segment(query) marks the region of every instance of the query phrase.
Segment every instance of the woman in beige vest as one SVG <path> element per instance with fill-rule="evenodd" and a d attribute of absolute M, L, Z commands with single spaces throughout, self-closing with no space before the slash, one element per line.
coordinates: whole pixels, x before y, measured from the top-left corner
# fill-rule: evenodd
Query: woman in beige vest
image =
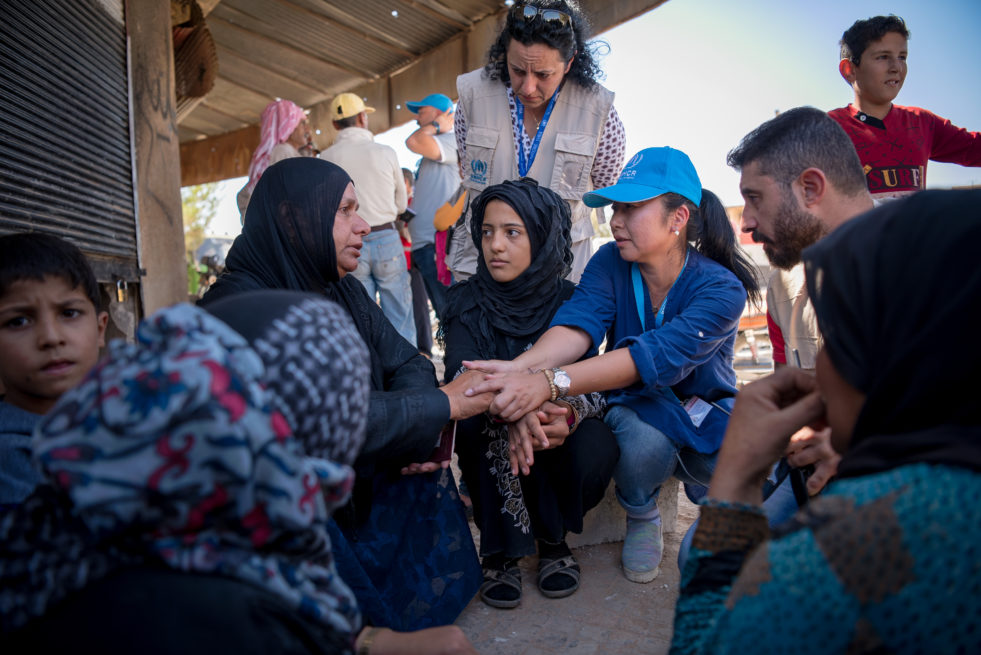
<path fill-rule="evenodd" d="M 590 25 L 574 0 L 532 0 L 514 5 L 508 13 L 503 30 L 489 52 L 487 66 L 458 77 L 459 103 L 454 117 L 463 185 L 473 199 L 487 186 L 528 176 L 548 187 L 569 203 L 572 215 L 573 269 L 567 278 L 576 283 L 592 252 L 590 238 L 594 235 L 589 210 L 581 201 L 584 192 L 614 184 L 623 165 L 625 146 L 624 128 L 613 106 L 614 94 L 597 83 L 599 68 L 587 38 Z M 469 207 L 455 232 L 447 262 L 456 279 L 465 279 L 476 271 L 477 251 L 470 239 Z"/>

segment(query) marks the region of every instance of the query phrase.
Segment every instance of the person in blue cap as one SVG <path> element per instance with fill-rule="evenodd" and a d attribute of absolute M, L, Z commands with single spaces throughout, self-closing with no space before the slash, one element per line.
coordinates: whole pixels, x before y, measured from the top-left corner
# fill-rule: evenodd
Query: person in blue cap
<path fill-rule="evenodd" d="M 610 391 L 605 420 L 617 437 L 621 456 L 614 473 L 618 499 L 627 512 L 627 530 L 622 553 L 623 572 L 631 582 L 650 582 L 658 575 L 663 546 L 661 522 L 656 503 L 660 487 L 672 475 L 685 482 L 689 498 L 701 498 L 710 479 L 736 391 L 732 358 L 738 323 L 748 298 L 758 303 L 760 292 L 753 266 L 738 249 L 734 232 L 718 197 L 703 188 L 688 155 L 671 147 L 644 149 L 631 159 L 614 185 L 585 194 L 583 201 L 591 207 L 614 205 L 610 226 L 616 242 L 601 247 L 588 263 L 575 293 L 556 311 L 550 327 L 532 347 L 512 361 L 473 361 L 464 365 L 491 374 L 466 393 L 497 392 L 489 412 L 515 424 L 511 440 L 511 466 L 527 474 L 534 462 L 534 450 L 548 446 L 535 411 L 546 401 L 571 394 Z M 605 338 L 609 344 L 604 354 L 578 361 L 586 353 L 597 350 Z"/>
<path fill-rule="evenodd" d="M 416 115 L 419 128 L 406 139 L 406 147 L 411 151 L 422 156 L 415 185 L 412 208 L 416 215 L 408 222 L 412 253 L 412 268 L 420 274 L 437 318 L 442 319 L 443 307 L 446 301 L 446 287 L 439 279 L 436 266 L 435 238 L 436 232 L 434 221 L 436 211 L 447 202 L 460 186 L 460 179 L 454 131 L 453 102 L 445 94 L 433 93 L 417 102 L 407 102 L 406 107 Z"/>

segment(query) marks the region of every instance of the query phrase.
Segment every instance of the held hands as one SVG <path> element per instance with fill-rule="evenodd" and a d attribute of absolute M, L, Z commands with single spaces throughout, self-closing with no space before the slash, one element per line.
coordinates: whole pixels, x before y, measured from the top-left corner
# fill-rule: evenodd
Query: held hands
<path fill-rule="evenodd" d="M 451 419 L 458 420 L 468 418 L 477 414 L 487 411 L 494 397 L 493 392 L 471 393 L 473 387 L 480 384 L 484 377 L 481 372 L 470 370 L 462 373 L 449 383 L 439 388 L 449 397 Z"/>
<path fill-rule="evenodd" d="M 817 391 L 815 377 L 795 368 L 781 368 L 772 375 L 746 386 L 737 396 L 710 485 L 709 494 L 716 499 L 757 505 L 762 502 L 762 482 L 773 463 L 783 455 L 793 434 L 803 427 L 824 418 L 824 406 Z"/>
<path fill-rule="evenodd" d="M 462 363 L 465 368 L 472 371 L 479 371 L 487 374 L 502 375 L 513 373 L 528 372 L 514 361 L 502 360 L 464 360 Z"/>
<path fill-rule="evenodd" d="M 551 397 L 551 390 L 547 379 L 544 374 L 523 372 L 517 373 L 492 373 L 485 376 L 483 381 L 466 390 L 466 396 L 476 396 L 488 393 L 496 394 L 491 403 L 488 411 L 511 423 L 538 408 Z"/>
<path fill-rule="evenodd" d="M 560 400 L 553 402 L 546 400 L 535 414 L 539 421 L 547 439 L 547 443 L 543 448 L 548 449 L 561 446 L 570 434 L 570 427 L 568 423 L 568 418 L 572 410 L 568 404 Z"/>
<path fill-rule="evenodd" d="M 519 471 L 526 476 L 530 473 L 530 468 L 534 463 L 534 451 L 555 448 L 561 446 L 570 433 L 565 417 L 570 410 L 566 407 L 547 401 L 538 411 L 530 412 L 518 420 L 508 425 L 509 441 L 509 457 L 512 474 L 517 475 Z"/>

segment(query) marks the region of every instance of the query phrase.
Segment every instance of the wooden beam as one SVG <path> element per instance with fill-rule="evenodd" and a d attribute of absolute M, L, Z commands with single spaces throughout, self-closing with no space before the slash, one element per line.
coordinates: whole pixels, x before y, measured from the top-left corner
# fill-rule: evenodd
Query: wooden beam
<path fill-rule="evenodd" d="M 241 125 L 242 121 L 240 117 L 236 115 L 231 114 L 209 103 L 205 99 L 200 105 L 210 111 L 235 121 Z"/>
<path fill-rule="evenodd" d="M 260 132 L 257 124 L 242 129 L 215 137 L 180 144 L 180 186 L 187 186 L 247 175 L 253 151 L 259 144 Z"/>
<path fill-rule="evenodd" d="M 139 266 L 147 272 L 140 285 L 143 310 L 146 314 L 187 299 L 187 288 L 179 168 L 180 164 L 175 105 L 174 60 L 168 3 L 125 0 L 125 15 L 127 34 L 130 45 L 131 131 L 133 142 Z"/>

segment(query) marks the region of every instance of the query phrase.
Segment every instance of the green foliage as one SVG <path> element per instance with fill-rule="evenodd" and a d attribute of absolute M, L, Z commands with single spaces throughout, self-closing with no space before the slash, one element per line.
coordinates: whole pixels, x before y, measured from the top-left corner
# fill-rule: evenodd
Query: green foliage
<path fill-rule="evenodd" d="M 185 249 L 190 259 L 193 259 L 193 254 L 203 241 L 212 221 L 216 216 L 219 199 L 217 193 L 218 183 L 209 183 L 200 185 L 184 187 L 181 189 L 185 245 Z"/>

